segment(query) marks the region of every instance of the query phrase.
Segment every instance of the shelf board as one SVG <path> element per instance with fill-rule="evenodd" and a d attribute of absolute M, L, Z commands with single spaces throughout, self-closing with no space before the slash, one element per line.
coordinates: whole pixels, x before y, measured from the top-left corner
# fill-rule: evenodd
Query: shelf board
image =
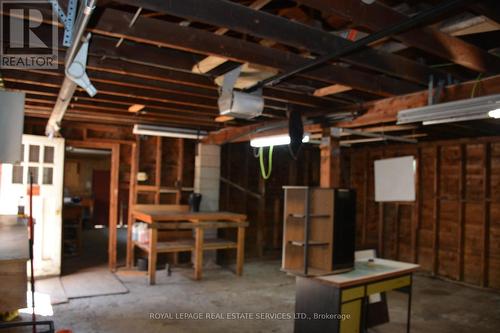
<path fill-rule="evenodd" d="M 307 242 L 309 246 L 328 246 L 330 242 L 318 241 L 311 240 Z M 292 240 L 288 242 L 291 244 L 291 245 L 304 247 L 305 246 L 305 242 L 303 241 L 298 241 Z"/>

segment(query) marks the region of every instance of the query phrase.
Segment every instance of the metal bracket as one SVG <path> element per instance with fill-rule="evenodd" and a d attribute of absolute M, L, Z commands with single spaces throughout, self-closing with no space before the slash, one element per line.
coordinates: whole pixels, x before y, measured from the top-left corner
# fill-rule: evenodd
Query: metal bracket
<path fill-rule="evenodd" d="M 67 47 L 71 45 L 73 37 L 73 28 L 77 10 L 78 4 L 78 0 L 68 0 L 68 4 L 67 13 L 65 13 L 59 4 L 57 0 L 47 0 L 53 6 L 53 10 L 57 12 L 59 19 L 64 26 L 64 32 L 63 45 Z"/>
<path fill-rule="evenodd" d="M 66 74 L 71 80 L 82 88 L 92 97 L 97 93 L 96 89 L 92 84 L 86 73 L 86 67 L 88 52 L 90 32 L 87 37 L 81 46 L 78 52 L 73 61 L 66 70 Z"/>

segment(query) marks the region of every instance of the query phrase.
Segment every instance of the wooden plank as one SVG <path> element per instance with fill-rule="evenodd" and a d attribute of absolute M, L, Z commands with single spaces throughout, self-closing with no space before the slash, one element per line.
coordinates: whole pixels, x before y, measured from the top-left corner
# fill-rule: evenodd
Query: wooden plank
<path fill-rule="evenodd" d="M 147 223 L 170 221 L 178 221 L 203 220 L 243 222 L 247 220 L 247 215 L 227 212 L 175 212 L 168 208 L 169 205 L 162 205 L 150 207 L 135 206 L 133 210 L 133 216 L 138 219 Z M 149 206 L 148 204 L 143 206 Z"/>
<path fill-rule="evenodd" d="M 489 265 L 488 264 L 489 260 L 490 228 L 490 203 L 488 199 L 490 198 L 491 186 L 491 161 L 490 157 L 491 153 L 491 148 L 489 143 L 485 143 L 483 152 L 484 156 L 483 173 L 483 214 L 482 237 L 481 266 L 481 284 L 484 288 L 488 286 Z"/>
<path fill-rule="evenodd" d="M 316 89 L 313 94 L 313 95 L 318 97 L 322 97 L 339 93 L 352 90 L 352 88 L 351 87 L 338 84 L 334 84 L 336 85 L 325 86 L 327 87 Z"/>
<path fill-rule="evenodd" d="M 202 73 L 206 73 L 215 68 L 221 65 L 227 61 L 227 59 L 214 56 L 209 56 L 196 63 L 192 68 L 192 72 Z M 272 0 L 256 0 L 250 3 L 248 7 L 255 10 L 258 10 L 268 4 Z M 220 35 L 224 35 L 230 30 L 226 28 L 218 28 L 213 34 Z"/>
<path fill-rule="evenodd" d="M 203 30 L 180 26 L 176 24 L 159 20 L 139 17 L 132 28 L 124 29 L 132 18 L 131 14 L 106 8 L 103 12 L 98 23 L 91 31 L 98 34 L 123 38 L 157 46 L 162 46 L 210 55 L 217 55 L 238 62 L 248 62 L 259 65 L 266 66 L 284 71 L 299 67 L 309 62 L 310 60 L 292 53 L 265 47 L 249 42 L 225 36 L 218 36 Z M 387 77 L 369 75 L 363 72 L 338 66 L 331 65 L 310 71 L 300 76 L 313 78 L 330 83 L 338 83 L 350 86 L 357 89 L 387 96 L 418 90 L 419 86 Z M 169 31 L 169 34 L 156 35 L 153 31 Z M 206 3 L 201 7 L 206 8 Z"/>
<path fill-rule="evenodd" d="M 318 54 L 332 53 L 351 44 L 352 42 L 321 30 L 286 18 L 255 10 L 237 3 L 227 1 L 211 0 L 162 1 L 150 0 L 119 0 L 124 3 L 167 13 L 194 21 L 198 21 L 213 25 L 227 28 L 231 30 L 269 40 L 301 49 L 305 49 Z M 367 48 L 363 50 L 342 58 L 345 61 L 360 66 L 413 81 L 425 84 L 432 73 L 439 76 L 438 73 L 426 67 L 399 56 Z M 192 8 L 199 9 L 193 12 Z"/>
<path fill-rule="evenodd" d="M 453 62 L 478 72 L 487 72 L 496 73 L 500 71 L 500 60 L 494 56 L 481 49 L 458 38 L 449 35 L 431 27 L 422 27 L 407 31 L 392 37 L 400 41 L 409 46 L 417 48 L 436 56 Z M 338 1 L 318 0 L 296 0 L 297 2 L 319 10 L 325 15 L 332 15 L 339 16 L 352 22 L 356 25 L 375 31 L 379 31 L 408 19 L 408 16 L 398 12 L 385 5 L 378 3 L 366 5 L 359 1 L 342 0 Z"/>

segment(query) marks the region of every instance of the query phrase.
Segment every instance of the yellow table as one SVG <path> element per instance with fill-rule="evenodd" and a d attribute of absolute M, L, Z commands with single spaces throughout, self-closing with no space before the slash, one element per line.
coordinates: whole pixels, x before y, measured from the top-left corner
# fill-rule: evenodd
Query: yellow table
<path fill-rule="evenodd" d="M 294 333 L 322 333 L 326 332 L 337 333 L 357 333 L 366 331 L 365 320 L 368 308 L 368 299 L 370 295 L 393 290 L 400 290 L 408 293 L 407 333 L 410 331 L 412 273 L 419 269 L 418 265 L 407 263 L 375 258 L 373 263 L 369 263 L 365 260 L 356 261 L 354 270 L 346 273 L 309 278 L 297 277 L 296 298 L 296 307 L 295 312 L 299 314 L 295 321 Z M 349 315 L 350 319 L 341 319 L 338 314 Z"/>

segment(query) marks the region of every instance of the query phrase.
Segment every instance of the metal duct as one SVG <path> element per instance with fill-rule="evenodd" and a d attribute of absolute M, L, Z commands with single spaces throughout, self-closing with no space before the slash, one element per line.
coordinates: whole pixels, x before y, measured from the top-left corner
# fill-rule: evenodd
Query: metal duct
<path fill-rule="evenodd" d="M 56 133 L 58 133 L 60 129 L 60 124 L 75 92 L 77 84 L 74 82 L 66 75 L 62 84 L 57 100 L 47 124 L 45 132 L 47 136 L 54 137 Z M 97 1 L 95 0 L 83 0 L 83 9 L 80 10 L 77 21 L 76 30 L 71 47 L 67 50 L 65 62 L 65 71 L 68 69 L 74 58 L 78 50 L 78 48 L 81 44 L 81 40 Z"/>

